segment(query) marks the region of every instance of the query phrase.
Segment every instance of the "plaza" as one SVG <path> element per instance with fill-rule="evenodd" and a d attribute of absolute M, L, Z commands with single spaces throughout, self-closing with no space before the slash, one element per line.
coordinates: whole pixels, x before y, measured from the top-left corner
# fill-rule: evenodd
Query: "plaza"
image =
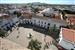
<path fill-rule="evenodd" d="M 42 47 L 41 50 L 45 50 L 43 48 L 45 44 L 45 41 L 46 41 L 47 42 L 52 42 L 53 40 L 53 38 L 49 36 L 42 33 L 37 32 L 35 31 L 31 28 L 18 27 L 20 28 L 17 29 L 16 27 L 6 38 L 16 43 L 21 45 L 23 47 L 27 47 L 29 43 L 30 39 L 28 39 L 28 35 L 31 33 L 33 39 L 36 39 L 42 43 Z M 51 43 L 49 49 L 46 50 L 59 50 L 52 44 Z M 44 38 L 45 40 L 44 42 Z"/>

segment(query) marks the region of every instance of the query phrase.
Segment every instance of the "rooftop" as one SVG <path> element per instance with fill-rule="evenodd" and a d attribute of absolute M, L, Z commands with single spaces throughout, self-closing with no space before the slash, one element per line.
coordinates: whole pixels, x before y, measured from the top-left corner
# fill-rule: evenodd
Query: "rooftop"
<path fill-rule="evenodd" d="M 71 42 L 75 42 L 75 30 L 72 29 L 62 28 L 62 35 L 64 39 Z"/>
<path fill-rule="evenodd" d="M 75 14 L 66 14 L 65 16 L 71 17 L 75 17 Z"/>
<path fill-rule="evenodd" d="M 55 22 L 65 24 L 63 23 L 68 24 L 65 20 L 63 20 L 54 18 L 50 18 L 45 16 L 43 16 L 39 14 L 39 15 L 34 16 L 36 15 L 32 16 L 32 17 L 39 19 L 48 20 Z"/>
<path fill-rule="evenodd" d="M 66 10 L 62 10 L 67 14 L 75 14 L 75 11 Z"/>
<path fill-rule="evenodd" d="M 48 17 L 43 16 L 39 14 L 34 14 L 32 17 L 39 19 L 48 20 Z"/>

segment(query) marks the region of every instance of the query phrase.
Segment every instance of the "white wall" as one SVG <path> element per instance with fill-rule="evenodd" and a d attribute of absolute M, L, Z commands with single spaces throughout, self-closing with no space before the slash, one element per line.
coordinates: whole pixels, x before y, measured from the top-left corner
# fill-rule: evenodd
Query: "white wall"
<path fill-rule="evenodd" d="M 0 27 L 3 26 L 2 28 L 7 29 L 6 26 L 5 27 L 4 25 L 8 23 L 9 21 L 5 19 L 4 18 L 0 26 Z"/>
<path fill-rule="evenodd" d="M 34 25 L 35 22 L 36 25 L 41 26 L 41 24 L 43 28 L 45 25 L 47 29 L 48 25 L 49 22 L 50 24 L 49 28 L 50 27 L 53 27 L 56 23 L 56 27 L 59 28 L 60 26 L 64 26 L 68 25 L 63 22 L 61 22 L 63 23 L 54 21 L 51 19 L 42 19 L 34 17 L 32 17 L 31 21 Z M 40 24 L 39 22 L 40 20 Z M 46 21 L 46 25 L 45 23 Z M 34 21 L 35 20 L 37 21 Z M 42 22 L 44 23 L 41 23 Z"/>
<path fill-rule="evenodd" d="M 32 20 L 32 24 L 37 24 L 35 25 L 41 26 L 47 28 L 48 23 L 47 20 L 39 19 L 41 18 L 35 18 L 33 16 L 31 22 Z M 46 25 L 45 23 L 46 21 Z M 35 22 L 35 20 L 36 20 L 36 21 Z M 40 21 L 40 22 L 39 23 L 39 21 Z"/>
<path fill-rule="evenodd" d="M 7 29 L 7 26 L 10 27 L 11 24 L 12 26 L 12 22 L 13 23 L 17 24 L 15 23 L 20 19 L 16 17 L 12 18 L 7 20 L 8 19 L 5 19 L 3 20 L 0 26 L 0 27 L 3 26 L 5 26 L 1 28 Z M 7 25 L 5 25 L 6 23 Z M 10 24 L 7 24 L 8 23 Z"/>
<path fill-rule="evenodd" d="M 58 29 L 61 25 L 61 23 L 54 21 L 50 19 L 48 19 L 48 23 L 50 23 L 50 27 L 53 27 L 55 24 Z"/>
<path fill-rule="evenodd" d="M 58 43 L 63 47 L 64 47 L 64 48 L 69 50 L 74 49 L 74 47 L 75 43 L 74 45 L 69 42 L 65 41 L 64 39 L 60 39 L 62 40 Z"/>

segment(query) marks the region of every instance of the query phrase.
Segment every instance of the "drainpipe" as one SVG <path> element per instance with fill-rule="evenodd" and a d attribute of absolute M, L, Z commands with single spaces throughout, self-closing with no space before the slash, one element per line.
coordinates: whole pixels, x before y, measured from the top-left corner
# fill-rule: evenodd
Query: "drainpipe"
<path fill-rule="evenodd" d="M 64 15 L 60 14 L 61 20 L 63 20 L 63 16 Z"/>

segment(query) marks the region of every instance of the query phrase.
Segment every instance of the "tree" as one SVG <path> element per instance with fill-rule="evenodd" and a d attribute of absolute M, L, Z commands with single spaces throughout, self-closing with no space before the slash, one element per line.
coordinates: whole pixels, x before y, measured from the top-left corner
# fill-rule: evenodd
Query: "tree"
<path fill-rule="evenodd" d="M 59 37 L 60 29 L 57 29 L 56 24 L 54 24 L 54 25 L 50 31 L 51 34 L 54 39 L 60 38 Z"/>
<path fill-rule="evenodd" d="M 56 29 L 56 24 L 54 24 L 54 25 L 50 30 L 51 33 L 55 33 L 57 28 Z"/>
<path fill-rule="evenodd" d="M 37 39 L 35 40 L 31 39 L 31 41 L 29 43 L 28 48 L 32 50 L 40 50 L 41 48 L 41 41 L 40 43 Z"/>
<path fill-rule="evenodd" d="M 16 11 L 14 11 L 13 14 L 16 15 L 18 16 L 16 17 L 20 17 L 21 15 L 21 13 Z"/>
<path fill-rule="evenodd" d="M 55 32 L 57 28 L 56 29 L 56 24 L 54 24 L 53 29 L 54 33 Z"/>
<path fill-rule="evenodd" d="M 34 8 L 32 5 L 31 7 L 33 12 L 36 13 L 39 11 L 39 8 Z"/>
<path fill-rule="evenodd" d="M 6 36 L 6 32 L 0 29 L 0 37 L 2 37 L 2 38 Z"/>
<path fill-rule="evenodd" d="M 34 13 L 38 12 L 39 10 L 40 9 L 36 8 L 34 9 Z"/>

